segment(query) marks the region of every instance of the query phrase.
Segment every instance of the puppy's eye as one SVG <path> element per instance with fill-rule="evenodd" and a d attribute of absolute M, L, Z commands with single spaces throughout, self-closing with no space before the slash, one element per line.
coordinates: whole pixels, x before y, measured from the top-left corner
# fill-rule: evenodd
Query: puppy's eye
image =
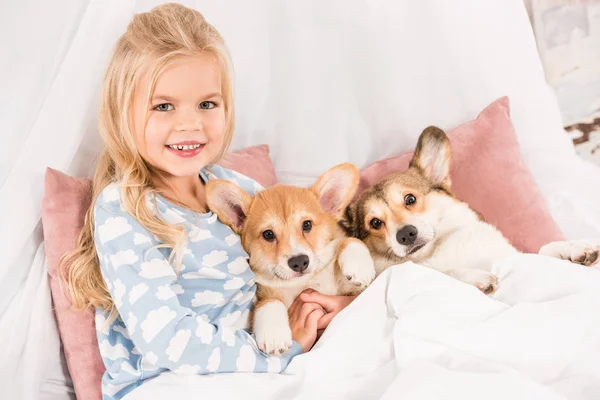
<path fill-rule="evenodd" d="M 262 236 L 266 241 L 271 242 L 275 240 L 275 235 L 273 231 L 271 230 L 267 230 L 262 233 Z"/>
<path fill-rule="evenodd" d="M 305 232 L 310 232 L 312 229 L 312 221 L 308 220 L 302 223 L 302 230 Z"/>
<path fill-rule="evenodd" d="M 404 199 L 405 200 L 405 204 L 408 206 L 415 204 L 417 200 L 415 196 L 411 194 L 407 194 Z"/>
<path fill-rule="evenodd" d="M 383 224 L 383 222 L 377 218 L 373 218 L 370 222 L 370 225 L 373 229 L 378 230 L 380 229 Z"/>

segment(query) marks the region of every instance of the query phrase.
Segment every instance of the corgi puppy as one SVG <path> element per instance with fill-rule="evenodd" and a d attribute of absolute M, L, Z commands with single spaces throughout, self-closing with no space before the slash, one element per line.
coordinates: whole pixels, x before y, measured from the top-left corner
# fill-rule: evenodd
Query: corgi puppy
<path fill-rule="evenodd" d="M 450 169 L 451 151 L 450 143 L 445 133 L 437 127 L 428 127 L 422 132 L 408 170 L 404 172 L 393 173 L 359 195 L 345 211 L 341 224 L 349 235 L 361 239 L 370 250 L 378 274 L 390 266 L 408 261 L 412 261 L 438 270 L 464 282 L 474 285 L 486 294 L 494 292 L 499 278 L 490 272 L 494 261 L 518 252 L 495 227 L 487 223 L 465 203 L 455 198 L 451 191 Z M 590 265 L 598 261 L 600 246 L 580 241 L 552 243 L 543 247 L 539 253 Z"/>
<path fill-rule="evenodd" d="M 241 236 L 241 244 L 249 255 L 249 264 L 256 276 L 257 288 L 257 302 L 252 317 L 253 330 L 260 349 L 269 354 L 280 354 L 288 351 L 292 343 L 292 336 L 288 318 L 288 309 L 296 297 L 305 289 L 311 288 L 328 295 L 356 295 L 365 289 L 375 277 L 375 267 L 368 248 L 359 239 L 347 237 L 338 223 L 345 209 L 353 197 L 358 187 L 359 173 L 353 164 L 341 164 L 324 173 L 311 188 L 277 185 L 263 190 L 251 196 L 234 183 L 223 180 L 212 180 L 207 183 L 206 190 L 207 205 L 220 220 Z"/>

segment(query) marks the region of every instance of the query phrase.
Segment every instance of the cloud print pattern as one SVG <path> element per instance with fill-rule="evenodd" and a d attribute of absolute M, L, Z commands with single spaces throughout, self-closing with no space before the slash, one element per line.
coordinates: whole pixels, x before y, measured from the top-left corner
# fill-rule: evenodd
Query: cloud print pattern
<path fill-rule="evenodd" d="M 104 189 L 95 205 L 95 240 L 102 273 L 119 314 L 119 318 L 107 326 L 107 316 L 101 308 L 96 311 L 96 324 L 99 347 L 107 370 L 103 378 L 103 399 L 117 400 L 147 380 L 167 370 L 188 374 L 205 374 L 223 372 L 280 372 L 294 356 L 301 352 L 300 346 L 295 342 L 290 352 L 281 357 L 273 357 L 260 351 L 253 337 L 246 331 L 256 289 L 254 275 L 248 266 L 247 255 L 242 248 L 238 237 L 211 213 L 201 214 L 176 206 L 160 196 L 148 198 L 150 208 L 166 221 L 183 227 L 188 237 L 183 264 L 177 274 L 168 262 L 171 249 L 155 248 L 162 243 L 124 210 L 118 185 L 114 184 Z M 249 178 L 228 170 L 215 166 L 201 172 L 202 179 L 225 179 L 235 182 L 251 194 L 261 186 Z"/>

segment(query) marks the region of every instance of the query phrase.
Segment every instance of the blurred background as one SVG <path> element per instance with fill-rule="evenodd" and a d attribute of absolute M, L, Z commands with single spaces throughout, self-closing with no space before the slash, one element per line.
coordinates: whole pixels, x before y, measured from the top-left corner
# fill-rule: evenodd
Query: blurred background
<path fill-rule="evenodd" d="M 526 4 L 537 41 L 537 45 L 548 82 L 554 90 L 560 107 L 565 129 L 571 136 L 577 152 L 584 158 L 600 165 L 600 0 L 526 0 Z"/>

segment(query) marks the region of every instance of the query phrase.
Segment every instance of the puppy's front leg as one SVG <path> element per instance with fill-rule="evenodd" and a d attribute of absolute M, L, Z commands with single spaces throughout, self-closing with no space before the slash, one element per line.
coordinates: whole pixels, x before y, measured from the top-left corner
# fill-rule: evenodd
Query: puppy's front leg
<path fill-rule="evenodd" d="M 470 268 L 468 269 L 461 269 L 442 271 L 452 277 L 466 283 L 473 285 L 486 294 L 491 294 L 496 290 L 498 282 L 498 276 L 484 270 L 474 269 Z"/>
<path fill-rule="evenodd" d="M 574 240 L 572 241 L 566 241 L 552 242 L 544 246 L 539 250 L 539 254 L 570 261 L 574 263 L 590 266 L 600 262 L 600 240 Z"/>
<path fill-rule="evenodd" d="M 374 279 L 376 274 L 373 260 L 370 254 L 369 250 L 363 242 L 355 238 L 346 238 L 339 244 L 337 260 L 343 280 L 344 278 L 359 291 L 364 290 Z"/>
<path fill-rule="evenodd" d="M 270 354 L 277 355 L 288 352 L 292 345 L 292 334 L 289 324 L 287 308 L 284 303 L 276 299 L 268 298 L 258 302 L 254 311 L 253 322 L 253 328 L 260 351 Z"/>

